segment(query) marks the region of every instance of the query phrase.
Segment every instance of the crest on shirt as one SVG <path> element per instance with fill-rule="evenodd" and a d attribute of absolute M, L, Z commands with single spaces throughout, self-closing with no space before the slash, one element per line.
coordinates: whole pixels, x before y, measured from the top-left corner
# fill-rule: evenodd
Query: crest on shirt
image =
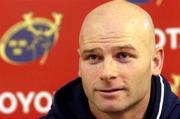
<path fill-rule="evenodd" d="M 11 27 L 9 29 L 3 36 L 1 42 L 0 53 L 3 59 L 7 62 L 11 64 L 24 64 L 33 61 L 37 59 L 40 59 L 40 64 L 44 64 L 48 55 L 49 51 L 54 45 L 57 42 L 58 38 L 58 32 L 62 17 L 62 15 L 58 13 L 52 13 L 52 18 L 53 16 L 54 21 L 52 21 L 46 18 L 40 17 L 33 17 L 33 13 L 28 13 L 23 15 L 23 20 Z"/>

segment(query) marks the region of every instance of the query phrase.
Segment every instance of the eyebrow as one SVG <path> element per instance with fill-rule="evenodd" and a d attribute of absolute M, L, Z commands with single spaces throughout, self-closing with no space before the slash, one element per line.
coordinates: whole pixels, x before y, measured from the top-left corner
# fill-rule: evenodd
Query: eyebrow
<path fill-rule="evenodd" d="M 136 50 L 132 45 L 128 44 L 129 45 L 119 46 L 116 47 L 112 49 L 115 50 L 117 49 L 118 50 L 127 50 L 125 49 L 136 51 Z"/>
<path fill-rule="evenodd" d="M 127 45 L 121 46 L 117 46 L 111 49 L 114 50 L 129 50 L 136 51 L 136 50 L 132 45 L 128 44 Z M 91 53 L 98 51 L 101 51 L 101 48 L 94 48 L 90 49 L 85 49 L 82 53 L 82 54 Z"/>
<path fill-rule="evenodd" d="M 102 49 L 98 48 L 94 48 L 90 49 L 86 49 L 81 53 L 83 54 L 96 52 L 94 51 L 100 51 Z"/>

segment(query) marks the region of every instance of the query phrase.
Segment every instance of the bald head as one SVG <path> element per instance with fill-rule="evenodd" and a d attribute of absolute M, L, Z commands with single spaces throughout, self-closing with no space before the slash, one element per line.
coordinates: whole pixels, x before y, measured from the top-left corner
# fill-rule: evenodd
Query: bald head
<path fill-rule="evenodd" d="M 151 18 L 144 10 L 137 6 L 124 0 L 115 0 L 104 4 L 98 7 L 88 14 L 84 21 L 81 29 L 79 42 L 80 44 L 80 48 L 79 52 L 80 56 L 79 65 L 79 74 L 82 79 L 83 88 L 87 97 L 91 112 L 99 119 L 108 118 L 117 118 L 121 119 L 128 118 L 134 118 L 134 114 L 138 113 L 138 119 L 143 118 L 145 112 L 149 103 L 150 96 L 151 80 L 152 75 L 159 75 L 162 68 L 163 54 L 162 50 L 155 49 L 154 36 L 154 29 L 153 24 Z M 111 93 L 111 91 L 105 91 L 112 89 L 124 89 L 121 91 L 117 91 Z"/>
<path fill-rule="evenodd" d="M 124 0 L 115 0 L 110 2 L 109 2 L 102 5 L 96 8 L 87 15 L 84 21 L 81 29 L 79 41 L 80 45 L 80 49 L 85 42 L 95 42 L 92 40 L 102 39 L 106 39 L 110 37 L 122 37 L 128 35 L 133 35 L 143 42 L 152 50 L 154 49 L 154 27 L 150 15 L 141 8 L 135 5 Z"/>

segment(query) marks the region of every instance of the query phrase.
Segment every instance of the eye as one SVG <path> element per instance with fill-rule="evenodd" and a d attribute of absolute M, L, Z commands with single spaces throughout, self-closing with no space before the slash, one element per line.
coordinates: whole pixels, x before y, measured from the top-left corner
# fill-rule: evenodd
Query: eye
<path fill-rule="evenodd" d="M 116 59 L 121 62 L 128 62 L 132 56 L 130 53 L 125 52 L 121 52 L 116 55 Z"/>
<path fill-rule="evenodd" d="M 87 56 L 86 59 L 88 62 L 88 63 L 92 64 L 96 64 L 100 62 L 102 59 L 100 56 L 93 54 L 91 54 Z"/>

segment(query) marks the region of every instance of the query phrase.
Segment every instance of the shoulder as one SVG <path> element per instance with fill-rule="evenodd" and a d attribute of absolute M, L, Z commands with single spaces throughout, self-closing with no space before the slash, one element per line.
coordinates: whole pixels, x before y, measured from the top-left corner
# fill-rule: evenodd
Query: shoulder
<path fill-rule="evenodd" d="M 74 111 L 72 111 L 74 107 L 74 105 L 77 106 L 78 106 L 78 104 L 76 105 L 76 100 L 79 100 L 80 96 L 81 98 L 82 87 L 81 80 L 80 78 L 76 78 L 76 79 L 71 81 L 63 86 L 58 90 L 56 92 L 54 96 L 53 95 L 53 99 L 52 103 L 51 108 L 46 116 L 45 116 L 39 119 L 71 119 L 72 117 L 72 112 Z M 74 103 L 71 105 L 69 104 Z"/>
<path fill-rule="evenodd" d="M 175 106 L 170 115 L 168 119 L 180 119 L 180 100 L 179 103 L 175 105 Z"/>

